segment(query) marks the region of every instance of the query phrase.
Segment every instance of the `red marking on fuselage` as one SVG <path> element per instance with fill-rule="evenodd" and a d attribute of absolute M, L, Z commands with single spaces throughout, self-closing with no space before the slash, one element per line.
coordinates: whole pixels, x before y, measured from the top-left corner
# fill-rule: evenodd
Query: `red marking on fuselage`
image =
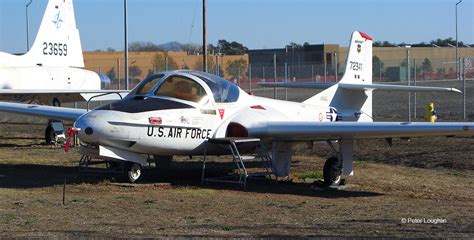
<path fill-rule="evenodd" d="M 222 118 L 220 119 L 223 119 L 225 111 L 225 109 L 218 109 L 220 117 Z"/>
<path fill-rule="evenodd" d="M 162 118 L 160 117 L 149 117 L 149 123 L 153 125 L 158 125 L 162 124 Z"/>

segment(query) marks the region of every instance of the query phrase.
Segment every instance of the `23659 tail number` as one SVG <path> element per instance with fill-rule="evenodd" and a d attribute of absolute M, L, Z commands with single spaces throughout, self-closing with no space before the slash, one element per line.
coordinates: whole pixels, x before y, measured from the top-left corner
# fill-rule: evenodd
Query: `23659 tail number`
<path fill-rule="evenodd" d="M 43 55 L 65 56 L 67 56 L 68 52 L 67 44 L 63 43 L 57 43 L 47 42 L 43 42 Z"/>

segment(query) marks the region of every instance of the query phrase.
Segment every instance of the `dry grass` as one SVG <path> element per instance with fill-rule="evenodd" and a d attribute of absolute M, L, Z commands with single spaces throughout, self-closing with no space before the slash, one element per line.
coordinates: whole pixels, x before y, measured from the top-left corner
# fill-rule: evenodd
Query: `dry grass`
<path fill-rule="evenodd" d="M 205 188 L 200 186 L 200 159 L 179 158 L 172 165 L 171 172 L 158 176 L 148 176 L 147 183 L 134 186 L 113 183 L 111 176 L 78 174 L 73 160 L 79 157 L 76 151 L 66 154 L 59 148 L 41 145 L 41 127 L 33 127 L 27 135 L 16 134 L 26 126 L 3 125 L 0 142 L 0 237 L 52 237 L 57 238 L 96 237 L 297 237 L 333 236 L 402 237 L 470 237 L 474 233 L 472 214 L 474 210 L 473 177 L 472 139 L 438 139 L 407 143 L 399 142 L 391 149 L 382 141 L 362 141 L 357 144 L 355 175 L 342 190 L 329 190 L 305 182 L 296 176 L 310 172 L 320 172 L 325 158 L 331 154 L 326 145 L 315 145 L 314 151 L 299 147 L 293 163 L 292 181 L 253 180 L 246 191 L 236 187 L 216 186 Z M 447 224 L 401 224 L 401 218 L 446 218 Z M 225 171 L 225 160 L 217 159 L 209 167 Z M 67 177 L 66 204 L 62 205 L 62 184 Z M 447 164 L 462 158 L 465 163 Z M 420 158 L 424 164 L 413 167 Z M 435 166 L 428 164 L 429 160 L 437 162 Z"/>

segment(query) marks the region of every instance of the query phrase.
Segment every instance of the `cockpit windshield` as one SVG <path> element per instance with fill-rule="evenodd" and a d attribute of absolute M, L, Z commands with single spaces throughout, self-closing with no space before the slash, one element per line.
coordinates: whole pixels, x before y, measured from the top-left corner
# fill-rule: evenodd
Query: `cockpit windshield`
<path fill-rule="evenodd" d="M 133 89 L 129 95 L 144 94 L 145 94 L 151 91 L 155 86 L 162 78 L 165 75 L 163 74 L 156 74 L 158 75 L 153 75 L 145 79 L 141 82 L 138 85 L 134 90 Z"/>
<path fill-rule="evenodd" d="M 200 84 L 195 81 L 183 76 L 178 75 L 174 75 L 168 77 L 160 86 L 155 92 L 155 95 L 160 96 L 164 96 L 171 97 L 202 104 L 208 102 L 208 98 L 205 90 Z"/>
<path fill-rule="evenodd" d="M 163 80 L 165 74 L 158 74 L 150 76 L 141 82 L 130 92 L 129 96 L 140 95 L 145 95 L 153 94 L 157 96 L 165 96 L 203 104 L 208 103 L 210 95 L 208 96 L 203 86 L 194 80 L 185 76 L 183 76 L 178 73 L 168 76 Z M 226 103 L 235 102 L 238 100 L 240 91 L 239 87 L 230 82 L 225 79 L 215 75 L 203 72 L 195 71 L 178 71 L 191 75 L 200 79 L 209 87 L 212 92 L 215 103 Z M 159 84 L 158 90 L 155 88 Z"/>
<path fill-rule="evenodd" d="M 187 73 L 198 77 L 204 81 L 209 87 L 213 93 L 215 102 L 220 103 L 236 102 L 239 97 L 239 88 L 235 85 L 221 77 L 214 75 L 202 72 L 189 71 Z"/>

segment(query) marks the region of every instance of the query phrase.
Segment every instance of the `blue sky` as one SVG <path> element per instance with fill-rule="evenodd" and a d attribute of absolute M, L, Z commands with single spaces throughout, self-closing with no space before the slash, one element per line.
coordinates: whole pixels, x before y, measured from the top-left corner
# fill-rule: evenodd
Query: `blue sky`
<path fill-rule="evenodd" d="M 290 42 L 305 43 L 334 43 L 346 46 L 352 31 L 359 30 L 371 35 L 375 40 L 386 40 L 392 42 L 416 43 L 440 38 L 455 37 L 455 4 L 458 0 L 283 0 L 207 0 L 208 43 L 215 43 L 220 39 L 238 41 L 252 49 L 282 47 Z M 163 43 L 172 41 L 201 43 L 202 19 L 202 0 L 128 0 L 129 16 L 129 41 L 150 41 L 156 43 Z M 111 47 L 118 50 L 123 49 L 123 0 L 74 0 L 77 24 L 81 34 L 83 49 L 90 51 Z M 25 9 L 26 0 L 0 0 L 0 51 L 18 53 L 26 51 L 26 32 Z M 474 0 L 464 0 L 458 7 L 458 37 L 461 42 L 474 43 Z M 30 24 L 30 44 L 32 44 L 41 20 L 47 0 L 34 0 L 29 8 Z M 192 19 L 195 14 L 194 28 Z"/>

